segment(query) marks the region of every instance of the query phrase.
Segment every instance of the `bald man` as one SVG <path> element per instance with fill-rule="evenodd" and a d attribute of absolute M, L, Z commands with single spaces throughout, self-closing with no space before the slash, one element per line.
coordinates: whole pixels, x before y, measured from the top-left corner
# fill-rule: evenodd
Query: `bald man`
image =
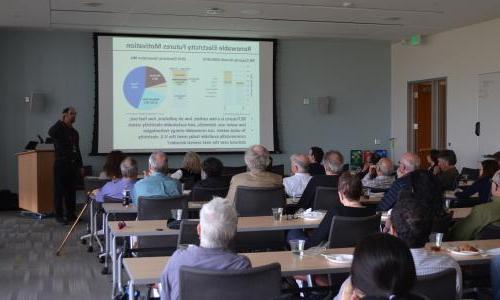
<path fill-rule="evenodd" d="M 226 198 L 231 201 L 234 201 L 236 192 L 238 186 L 257 187 L 277 187 L 282 186 L 282 176 L 266 171 L 266 169 L 270 162 L 270 155 L 267 149 L 261 145 L 253 145 L 245 152 L 244 159 L 249 171 L 244 173 L 238 174 L 232 177 L 228 194 Z"/>
<path fill-rule="evenodd" d="M 292 197 L 301 197 L 304 190 L 308 183 L 311 178 L 311 176 L 308 171 L 309 163 L 309 158 L 304 154 L 294 154 L 290 157 L 291 165 L 291 172 L 292 176 L 287 177 L 283 178 L 283 186 L 284 184 L 286 194 Z"/>
<path fill-rule="evenodd" d="M 370 171 L 366 174 L 362 180 L 362 183 L 364 187 L 386 190 L 391 186 L 395 179 L 392 175 L 394 170 L 393 169 L 393 165 L 391 160 L 387 158 L 381 158 L 376 165 L 370 166 Z"/>
<path fill-rule="evenodd" d="M 404 188 L 409 188 L 411 185 L 410 176 L 407 175 L 416 170 L 420 167 L 420 160 L 418 156 L 412 153 L 408 152 L 403 154 L 399 162 L 399 165 L 397 171 L 397 178 L 390 187 L 388 191 L 384 195 L 381 201 L 377 207 L 377 211 L 387 211 L 391 209 L 395 204 L 397 202 L 400 191 Z"/>

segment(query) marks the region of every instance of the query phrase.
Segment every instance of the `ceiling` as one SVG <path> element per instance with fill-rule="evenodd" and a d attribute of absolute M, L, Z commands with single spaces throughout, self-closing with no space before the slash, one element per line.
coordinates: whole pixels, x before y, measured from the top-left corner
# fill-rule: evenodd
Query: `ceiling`
<path fill-rule="evenodd" d="M 333 37 L 398 41 L 416 34 L 430 34 L 468 25 L 500 17 L 500 0 L 357 0 L 347 1 L 325 0 L 81 0 L 2 0 L 0 4 L 0 28 L 39 28 L 51 30 L 66 29 L 123 33 L 165 34 L 215 36 L 283 38 L 326 38 Z M 215 8 L 219 11 L 206 11 Z"/>

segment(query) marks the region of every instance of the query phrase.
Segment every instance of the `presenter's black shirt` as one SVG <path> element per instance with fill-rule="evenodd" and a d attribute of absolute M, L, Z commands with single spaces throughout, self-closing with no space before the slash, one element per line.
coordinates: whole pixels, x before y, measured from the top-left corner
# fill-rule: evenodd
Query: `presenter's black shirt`
<path fill-rule="evenodd" d="M 56 161 L 69 163 L 73 163 L 77 167 L 82 167 L 82 158 L 79 146 L 79 135 L 77 131 L 72 127 L 68 126 L 63 122 L 59 120 L 50 128 L 48 133 L 50 137 L 54 140 L 55 156 Z"/>

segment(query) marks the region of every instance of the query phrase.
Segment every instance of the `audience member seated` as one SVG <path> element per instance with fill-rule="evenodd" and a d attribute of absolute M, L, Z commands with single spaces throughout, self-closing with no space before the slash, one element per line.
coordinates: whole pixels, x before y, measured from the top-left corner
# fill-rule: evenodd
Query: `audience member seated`
<path fill-rule="evenodd" d="M 399 162 L 399 166 L 397 170 L 397 178 L 390 187 L 384 195 L 377 207 L 377 211 L 387 211 L 391 209 L 397 201 L 399 193 L 402 189 L 407 188 L 411 186 L 411 177 L 407 176 L 412 172 L 418 169 L 420 165 L 420 160 L 418 156 L 412 153 L 407 153 L 403 154 Z"/>
<path fill-rule="evenodd" d="M 214 157 L 209 157 L 203 161 L 202 166 L 202 180 L 198 182 L 194 185 L 193 189 L 200 187 L 205 188 L 229 188 L 229 181 L 228 177 L 222 176 L 223 169 L 223 165 L 221 161 Z"/>
<path fill-rule="evenodd" d="M 340 201 L 343 206 L 339 208 L 334 208 L 328 211 L 319 226 L 309 238 L 302 230 L 289 230 L 287 237 L 288 240 L 298 239 L 302 239 L 306 240 L 305 244 L 305 248 L 316 246 L 328 240 L 333 216 L 358 217 L 364 217 L 374 215 L 375 211 L 374 209 L 365 207 L 359 202 L 362 195 L 362 186 L 359 177 L 352 175 L 348 172 L 344 172 L 340 177 L 338 181 L 338 192 Z"/>
<path fill-rule="evenodd" d="M 138 171 L 137 163 L 134 159 L 130 157 L 126 157 L 120 164 L 121 178 L 115 178 L 106 184 L 100 189 L 95 190 L 93 193 L 97 202 L 103 202 L 105 196 L 120 199 L 123 197 L 123 193 L 127 190 L 131 192 L 137 179 Z"/>
<path fill-rule="evenodd" d="M 175 172 L 170 176 L 173 178 L 179 180 L 183 183 L 189 185 L 184 188 L 191 189 L 195 182 L 201 181 L 201 169 L 202 169 L 200 156 L 195 152 L 187 152 L 185 155 L 180 169 Z"/>
<path fill-rule="evenodd" d="M 492 179 L 491 186 L 491 202 L 474 206 L 470 214 L 464 219 L 457 222 L 450 230 L 449 239 L 454 240 L 472 240 L 483 228 L 492 223 L 500 221 L 500 171 L 497 171 Z"/>
<path fill-rule="evenodd" d="M 296 210 L 301 208 L 306 209 L 312 207 L 315 196 L 317 186 L 328 187 L 337 187 L 338 183 L 338 178 L 342 172 L 342 168 L 344 163 L 343 157 L 341 153 L 333 150 L 326 153 L 323 161 L 326 173 L 326 175 L 317 175 L 312 177 L 308 183 L 297 205 L 289 206 L 291 210 Z"/>
<path fill-rule="evenodd" d="M 408 245 L 412 254 L 415 265 L 417 276 L 432 274 L 437 273 L 449 268 L 454 268 L 456 271 L 456 285 L 457 299 L 461 299 L 462 289 L 462 273 L 459 265 L 452 257 L 433 252 L 425 248 L 425 244 L 429 241 L 429 235 L 431 234 L 433 223 L 433 215 L 425 205 L 423 205 L 423 201 L 410 193 L 404 193 L 393 209 L 390 217 L 392 225 L 391 224 L 390 233 L 396 236 Z"/>
<path fill-rule="evenodd" d="M 426 157 L 427 161 L 428 162 L 430 166 L 428 168 L 429 173 L 435 175 L 439 172 L 438 160 L 439 150 L 433 149 L 432 149 Z"/>
<path fill-rule="evenodd" d="M 478 193 L 479 197 L 480 203 L 484 203 L 489 202 L 490 198 L 491 188 L 491 179 L 495 173 L 500 168 L 498 162 L 495 160 L 489 159 L 481 162 L 479 178 L 470 186 L 465 188 L 463 191 L 456 191 L 455 195 L 459 201 L 462 200 L 466 200 L 476 193 Z"/>
<path fill-rule="evenodd" d="M 393 171 L 393 165 L 390 159 L 386 158 L 381 158 L 376 165 L 370 166 L 369 172 L 363 177 L 362 182 L 363 186 L 370 188 L 380 189 L 384 190 L 389 188 L 395 180 L 392 175 Z"/>
<path fill-rule="evenodd" d="M 342 286 L 341 290 L 335 299 L 349 300 L 368 299 L 422 299 L 419 297 L 414 297 L 408 293 L 416 283 L 416 273 L 412 255 L 407 246 L 400 240 L 388 234 L 376 234 L 366 238 L 357 245 L 354 252 L 354 256 L 351 268 L 351 275 L 350 279 L 346 280 Z"/>
<path fill-rule="evenodd" d="M 323 159 L 324 154 L 323 150 L 320 147 L 314 146 L 310 148 L 308 157 L 310 162 L 309 167 L 309 172 L 311 176 L 320 175 L 324 175 L 326 174 L 324 166 L 321 163 Z"/>
<path fill-rule="evenodd" d="M 457 185 L 457 181 L 459 176 L 459 173 L 455 166 L 457 161 L 455 153 L 453 150 L 441 150 L 438 156 L 438 160 L 439 172 L 436 174 L 441 184 L 441 188 L 444 190 L 455 190 Z"/>
<path fill-rule="evenodd" d="M 303 154 L 295 154 L 290 157 L 291 165 L 291 170 L 292 176 L 287 177 L 283 178 L 283 186 L 284 184 L 286 194 L 293 197 L 301 197 L 301 196 L 311 177 L 308 171 L 309 164 L 309 160 L 307 156 Z"/>
<path fill-rule="evenodd" d="M 121 176 L 120 165 L 124 158 L 125 160 L 125 154 L 122 153 L 122 151 L 116 150 L 112 151 L 107 155 L 105 163 L 103 167 L 103 171 L 100 172 L 99 178 L 102 179 L 111 179 L 120 178 Z"/>
<path fill-rule="evenodd" d="M 277 187 L 282 186 L 282 176 L 266 171 L 266 169 L 269 164 L 269 152 L 263 145 L 252 145 L 245 153 L 244 159 L 249 171 L 244 173 L 238 174 L 232 177 L 227 197 L 227 199 L 233 202 L 236 194 L 236 190 L 238 186 L 257 187 Z"/>
<path fill-rule="evenodd" d="M 167 175 L 168 171 L 168 158 L 166 154 L 160 151 L 152 153 L 149 158 L 149 168 L 144 179 L 138 181 L 134 186 L 132 193 L 133 204 L 138 204 L 138 198 L 142 196 L 177 196 L 181 194 L 181 185 L 179 181 L 171 178 Z"/>
<path fill-rule="evenodd" d="M 246 256 L 239 255 L 232 253 L 227 249 L 236 232 L 238 219 L 234 205 L 229 201 L 225 199 L 216 197 L 208 203 L 203 206 L 200 212 L 200 222 L 198 226 L 198 234 L 200 238 L 200 246 L 190 245 L 185 249 L 176 251 L 169 260 L 161 276 L 161 300 L 169 299 L 174 300 L 179 299 L 179 271 L 182 266 L 187 266 L 210 270 L 237 270 L 250 268 L 251 264 L 249 260 Z"/>
<path fill-rule="evenodd" d="M 498 151 L 493 154 L 487 155 L 486 157 L 496 160 L 500 165 L 500 151 Z"/>

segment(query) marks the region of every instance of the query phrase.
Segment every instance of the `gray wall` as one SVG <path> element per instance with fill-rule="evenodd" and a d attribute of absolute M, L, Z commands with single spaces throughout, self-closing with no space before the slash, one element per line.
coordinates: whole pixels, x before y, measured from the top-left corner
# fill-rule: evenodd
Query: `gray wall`
<path fill-rule="evenodd" d="M 319 145 L 327 149 L 338 149 L 348 156 L 350 149 L 375 149 L 387 147 L 390 127 L 390 44 L 385 42 L 346 40 L 285 40 L 278 43 L 276 84 L 278 107 L 278 126 L 283 154 L 274 155 L 275 162 L 287 164 L 290 153 L 307 151 L 309 145 Z M 92 165 L 95 173 L 99 171 L 103 162 L 104 157 L 89 157 L 93 125 L 94 89 L 94 62 L 92 34 L 79 32 L 0 31 L 0 97 L 2 105 L 0 110 L 1 140 L 4 144 L 0 148 L 0 187 L 17 191 L 17 164 L 15 153 L 21 151 L 28 140 L 34 139 L 38 133 L 46 137 L 48 128 L 57 120 L 63 107 L 73 105 L 78 111 L 76 126 L 80 133 L 84 163 Z M 43 109 L 36 108 L 30 112 L 23 99 L 32 92 L 43 92 L 46 96 Z M 335 97 L 332 113 L 327 115 L 318 114 L 314 98 L 322 96 Z M 220 155 L 226 165 L 243 165 L 242 155 Z M 182 156 L 171 156 L 170 165 L 176 168 L 180 163 Z M 313 99 L 310 105 L 302 105 L 304 96 Z M 383 144 L 379 147 L 373 144 L 373 138 L 380 138 Z M 146 157 L 138 157 L 142 166 L 146 167 Z"/>

